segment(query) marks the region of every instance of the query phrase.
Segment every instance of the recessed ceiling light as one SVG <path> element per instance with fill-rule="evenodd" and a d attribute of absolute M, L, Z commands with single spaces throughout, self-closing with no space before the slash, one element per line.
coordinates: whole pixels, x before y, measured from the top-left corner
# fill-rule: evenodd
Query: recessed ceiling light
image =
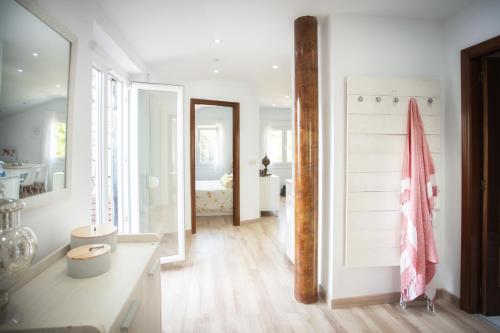
<path fill-rule="evenodd" d="M 216 68 L 213 72 L 216 74 L 220 73 L 219 72 L 218 68 L 217 70 Z"/>
<path fill-rule="evenodd" d="M 279 66 L 277 65 L 273 65 L 272 68 L 273 69 L 275 70 L 279 68 Z"/>
<path fill-rule="evenodd" d="M 272 106 L 275 107 L 276 107 L 276 104 L 273 103 Z"/>
<path fill-rule="evenodd" d="M 284 97 L 285 99 L 289 99 L 289 95 L 285 95 Z"/>
<path fill-rule="evenodd" d="M 214 43 L 217 44 L 221 44 L 222 42 L 222 40 L 220 39 L 214 39 Z"/>
<path fill-rule="evenodd" d="M 23 71 L 23 69 L 20 68 L 16 70 L 19 72 L 20 73 L 24 72 Z"/>
<path fill-rule="evenodd" d="M 39 55 L 39 53 L 35 52 L 33 52 L 32 55 L 34 57 L 38 57 Z"/>
<path fill-rule="evenodd" d="M 58 84 L 54 87 L 59 88 L 62 86 L 59 84 Z"/>

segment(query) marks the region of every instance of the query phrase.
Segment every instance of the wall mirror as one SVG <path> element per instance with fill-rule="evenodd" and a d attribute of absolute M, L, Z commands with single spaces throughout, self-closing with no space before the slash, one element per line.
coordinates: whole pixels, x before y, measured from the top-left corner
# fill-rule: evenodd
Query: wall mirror
<path fill-rule="evenodd" d="M 0 184 L 6 197 L 26 199 L 66 188 L 66 175 L 68 100 L 71 43 L 61 35 L 17 2 L 13 0 L 0 1 Z"/>

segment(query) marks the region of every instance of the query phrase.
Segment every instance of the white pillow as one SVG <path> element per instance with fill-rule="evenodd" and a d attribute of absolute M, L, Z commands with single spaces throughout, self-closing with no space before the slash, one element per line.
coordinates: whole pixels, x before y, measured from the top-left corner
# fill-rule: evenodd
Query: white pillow
<path fill-rule="evenodd" d="M 222 185 L 227 188 L 232 188 L 233 186 L 233 175 L 232 173 L 230 174 L 224 174 L 221 178 L 220 180 Z"/>
<path fill-rule="evenodd" d="M 233 186 L 233 179 L 234 178 L 230 177 L 226 179 L 224 179 L 226 180 L 222 182 L 222 185 L 227 188 L 232 188 Z"/>
<path fill-rule="evenodd" d="M 220 179 L 221 183 L 223 183 L 229 176 L 228 174 L 224 173 Z"/>

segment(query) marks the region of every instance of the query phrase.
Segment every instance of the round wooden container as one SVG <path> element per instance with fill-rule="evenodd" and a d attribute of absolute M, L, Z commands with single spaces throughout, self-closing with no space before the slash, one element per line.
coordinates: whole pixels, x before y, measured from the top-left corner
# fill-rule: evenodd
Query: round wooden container
<path fill-rule="evenodd" d="M 72 231 L 71 236 L 71 247 L 72 249 L 83 245 L 90 244 L 102 243 L 110 245 L 113 252 L 116 248 L 117 240 L 117 227 L 113 225 L 109 224 L 100 224 L 98 225 L 90 225 L 77 228 Z"/>
<path fill-rule="evenodd" d="M 111 263 L 111 247 L 107 244 L 88 244 L 73 249 L 68 252 L 66 256 L 67 258 L 67 272 L 70 277 L 77 278 L 87 278 L 96 276 L 105 273 L 110 269 Z"/>

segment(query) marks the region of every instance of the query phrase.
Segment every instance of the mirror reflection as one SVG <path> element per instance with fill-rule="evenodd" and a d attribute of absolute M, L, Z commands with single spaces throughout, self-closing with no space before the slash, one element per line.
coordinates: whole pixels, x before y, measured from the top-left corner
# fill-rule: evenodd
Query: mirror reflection
<path fill-rule="evenodd" d="M 0 189 L 7 198 L 25 198 L 64 188 L 65 184 L 66 147 L 68 110 L 67 106 L 70 56 L 71 43 L 15 1 L 0 1 Z"/>

